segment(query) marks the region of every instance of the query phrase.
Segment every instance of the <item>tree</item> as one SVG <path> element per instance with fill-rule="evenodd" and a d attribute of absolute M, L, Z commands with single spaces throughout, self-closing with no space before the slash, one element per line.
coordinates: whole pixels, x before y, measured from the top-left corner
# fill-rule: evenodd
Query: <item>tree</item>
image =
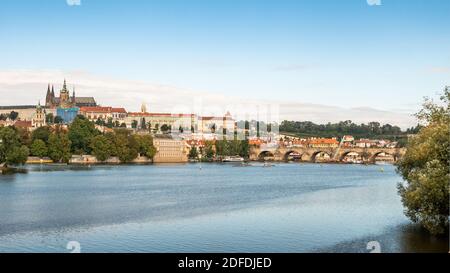
<path fill-rule="evenodd" d="M 151 136 L 147 135 L 135 135 L 133 136 L 138 145 L 138 153 L 142 155 L 152 159 L 155 155 L 156 153 L 156 149 L 153 145 L 153 139 Z"/>
<path fill-rule="evenodd" d="M 112 144 L 110 140 L 107 137 L 103 135 L 98 135 L 94 137 L 93 137 L 90 143 L 90 146 L 92 150 L 92 154 L 98 158 L 96 159 L 102 162 L 106 161 L 111 155 L 111 148 Z"/>
<path fill-rule="evenodd" d="M 48 155 L 48 151 L 46 143 L 42 140 L 41 139 L 38 139 L 34 140 L 31 146 L 31 153 L 34 157 L 35 156 L 42 158 Z"/>
<path fill-rule="evenodd" d="M 406 210 L 405 214 L 414 222 L 420 223 L 424 227 L 432 234 L 445 234 L 448 230 L 449 204 L 449 184 L 450 176 L 449 174 L 450 158 L 450 91 L 447 87 L 441 99 L 444 105 L 439 105 L 428 99 L 424 103 L 423 108 L 417 115 L 418 119 L 426 125 L 420 130 L 418 134 L 409 140 L 407 146 L 407 151 L 403 158 L 398 162 L 398 172 L 402 175 L 406 182 L 399 184 L 399 193 Z"/>
<path fill-rule="evenodd" d="M 188 157 L 191 159 L 198 159 L 199 154 L 198 153 L 197 147 L 193 146 L 194 147 L 190 147 L 192 148 L 190 149 Z"/>
<path fill-rule="evenodd" d="M 96 125 L 100 126 L 104 126 L 105 124 L 105 123 L 102 118 L 97 118 L 97 120 L 95 122 Z"/>
<path fill-rule="evenodd" d="M 114 125 L 113 118 L 109 117 L 111 118 L 108 118 L 106 125 L 107 128 L 113 128 Z"/>
<path fill-rule="evenodd" d="M 133 120 L 131 125 L 133 129 L 136 129 L 138 125 L 138 121 L 137 120 Z"/>
<path fill-rule="evenodd" d="M 9 152 L 7 153 L 6 158 L 6 164 L 24 164 L 27 160 L 29 153 L 29 149 L 25 146 L 16 146 L 12 148 L 11 148 Z"/>
<path fill-rule="evenodd" d="M 54 124 L 62 124 L 64 120 L 63 119 L 62 117 L 58 116 L 57 115 L 54 119 Z"/>
<path fill-rule="evenodd" d="M 30 132 L 25 128 L 17 127 L 15 127 L 15 129 L 19 137 L 20 143 L 25 146 L 29 147 L 31 144 L 32 143 L 31 136 Z"/>
<path fill-rule="evenodd" d="M 247 140 L 244 140 L 240 141 L 240 149 L 239 154 L 240 156 L 245 158 L 249 158 L 250 148 L 249 141 Z"/>
<path fill-rule="evenodd" d="M 11 111 L 9 115 L 9 119 L 13 121 L 14 121 L 19 117 L 19 113 L 14 111 Z"/>
<path fill-rule="evenodd" d="M 67 133 L 61 132 L 57 133 L 55 133 L 50 135 L 48 142 L 48 154 L 51 159 L 55 162 L 66 163 L 68 163 L 71 157 L 71 142 L 69 138 Z"/>
<path fill-rule="evenodd" d="M 119 158 L 119 160 L 123 163 L 131 162 L 133 160 L 138 156 L 138 151 L 139 149 L 137 141 L 130 134 L 127 130 L 116 130 L 116 132 L 114 136 L 114 143 L 116 154 Z"/>
<path fill-rule="evenodd" d="M 167 124 L 163 124 L 161 127 L 161 131 L 164 133 L 165 133 L 169 132 L 170 128 Z"/>
<path fill-rule="evenodd" d="M 69 128 L 68 136 L 71 142 L 72 146 L 72 151 L 76 153 L 83 154 L 91 154 L 90 140 L 94 137 L 100 134 L 100 133 L 95 127 L 94 123 L 91 122 L 83 116 L 79 115 L 73 121 Z"/>
<path fill-rule="evenodd" d="M 53 124 L 54 122 L 54 120 L 55 118 L 53 113 L 48 113 L 47 115 L 46 113 L 45 119 L 47 124 Z"/>
<path fill-rule="evenodd" d="M 36 140 L 41 140 L 45 142 L 43 143 L 48 143 L 48 140 L 51 133 L 50 127 L 44 126 L 45 127 L 40 127 L 36 129 L 33 131 L 31 137 L 33 143 Z"/>
<path fill-rule="evenodd" d="M 205 144 L 205 148 L 203 149 L 204 157 L 208 160 L 212 160 L 214 157 L 215 152 L 214 151 L 213 144 L 209 141 L 208 140 Z"/>
<path fill-rule="evenodd" d="M 28 148 L 21 144 L 19 135 L 15 129 L 11 127 L 0 127 L 0 164 L 6 163 L 6 165 L 23 164 L 26 162 L 29 152 Z"/>

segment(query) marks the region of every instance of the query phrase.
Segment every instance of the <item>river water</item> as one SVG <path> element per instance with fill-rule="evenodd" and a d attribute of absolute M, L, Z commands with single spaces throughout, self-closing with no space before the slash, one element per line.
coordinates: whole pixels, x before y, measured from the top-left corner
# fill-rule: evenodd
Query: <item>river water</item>
<path fill-rule="evenodd" d="M 249 167 L 243 167 L 231 164 L 187 164 L 136 166 L 104 166 L 82 167 L 54 166 L 28 166 L 28 173 L 0 176 L 0 252 L 70 252 L 66 247 L 69 241 L 79 242 L 82 252 L 316 252 L 369 252 L 366 245 L 371 241 L 378 241 L 382 252 L 448 252 L 448 237 L 432 237 L 411 223 L 403 214 L 403 208 L 395 187 L 403 180 L 395 172 L 395 167 L 388 165 L 379 166 L 300 164 L 277 164 L 272 167 L 264 167 L 256 163 Z"/>

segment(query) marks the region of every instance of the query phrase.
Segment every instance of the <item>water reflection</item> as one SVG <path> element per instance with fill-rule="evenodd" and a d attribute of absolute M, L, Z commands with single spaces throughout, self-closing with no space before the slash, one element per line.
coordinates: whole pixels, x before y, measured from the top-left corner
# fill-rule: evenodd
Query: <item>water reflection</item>
<path fill-rule="evenodd" d="M 382 173 L 377 166 L 295 164 L 277 164 L 272 168 L 253 167 L 239 168 L 224 164 L 202 164 L 201 170 L 197 164 L 179 165 L 133 166 L 30 166 L 28 174 L 2 177 L 13 183 L 0 183 L 0 252 L 64 252 L 67 241 L 75 240 L 81 242 L 85 252 L 317 252 L 366 252 L 367 241 L 379 240 L 385 252 L 422 251 L 443 251 L 442 245 L 448 244 L 448 238 L 433 238 L 409 225 L 395 187 L 402 179 L 396 174 L 393 166 L 385 166 Z"/>

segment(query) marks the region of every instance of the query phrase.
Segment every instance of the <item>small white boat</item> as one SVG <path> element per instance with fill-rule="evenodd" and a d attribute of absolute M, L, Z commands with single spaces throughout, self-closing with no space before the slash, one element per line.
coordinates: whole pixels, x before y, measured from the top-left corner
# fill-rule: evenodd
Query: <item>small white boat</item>
<path fill-rule="evenodd" d="M 223 162 L 244 162 L 244 158 L 243 158 L 239 156 L 229 156 L 225 157 L 222 161 Z"/>

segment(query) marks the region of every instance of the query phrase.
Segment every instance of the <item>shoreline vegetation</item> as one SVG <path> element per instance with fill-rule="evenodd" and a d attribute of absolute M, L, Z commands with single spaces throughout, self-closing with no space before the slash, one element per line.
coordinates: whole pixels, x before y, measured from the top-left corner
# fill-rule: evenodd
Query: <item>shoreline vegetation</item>
<path fill-rule="evenodd" d="M 123 128 L 117 128 L 103 133 L 97 128 L 95 123 L 80 114 L 67 126 L 56 124 L 40 127 L 30 132 L 20 127 L 10 126 L 0 128 L 0 163 L 3 164 L 2 172 L 9 172 L 7 166 L 18 166 L 24 164 L 57 164 L 106 165 L 129 164 L 152 164 L 157 153 L 152 134 L 144 134 Z M 252 145 L 249 140 L 249 131 L 244 140 L 237 140 L 236 131 L 234 140 L 205 140 L 203 144 L 198 147 L 194 145 L 189 148 L 185 146 L 186 161 L 221 162 L 225 158 L 229 158 L 229 162 L 249 162 Z M 379 123 L 374 123 L 370 126 L 362 126 L 366 130 L 372 130 L 379 127 Z M 335 126 L 342 129 L 346 126 L 353 128 L 354 124 L 350 122 Z M 380 127 L 384 133 L 388 132 L 386 128 L 396 128 L 389 125 Z M 321 161 L 317 163 L 325 164 L 338 163 Z M 250 128 L 250 123 L 246 122 L 246 128 Z M 162 139 L 169 136 L 161 135 Z"/>

